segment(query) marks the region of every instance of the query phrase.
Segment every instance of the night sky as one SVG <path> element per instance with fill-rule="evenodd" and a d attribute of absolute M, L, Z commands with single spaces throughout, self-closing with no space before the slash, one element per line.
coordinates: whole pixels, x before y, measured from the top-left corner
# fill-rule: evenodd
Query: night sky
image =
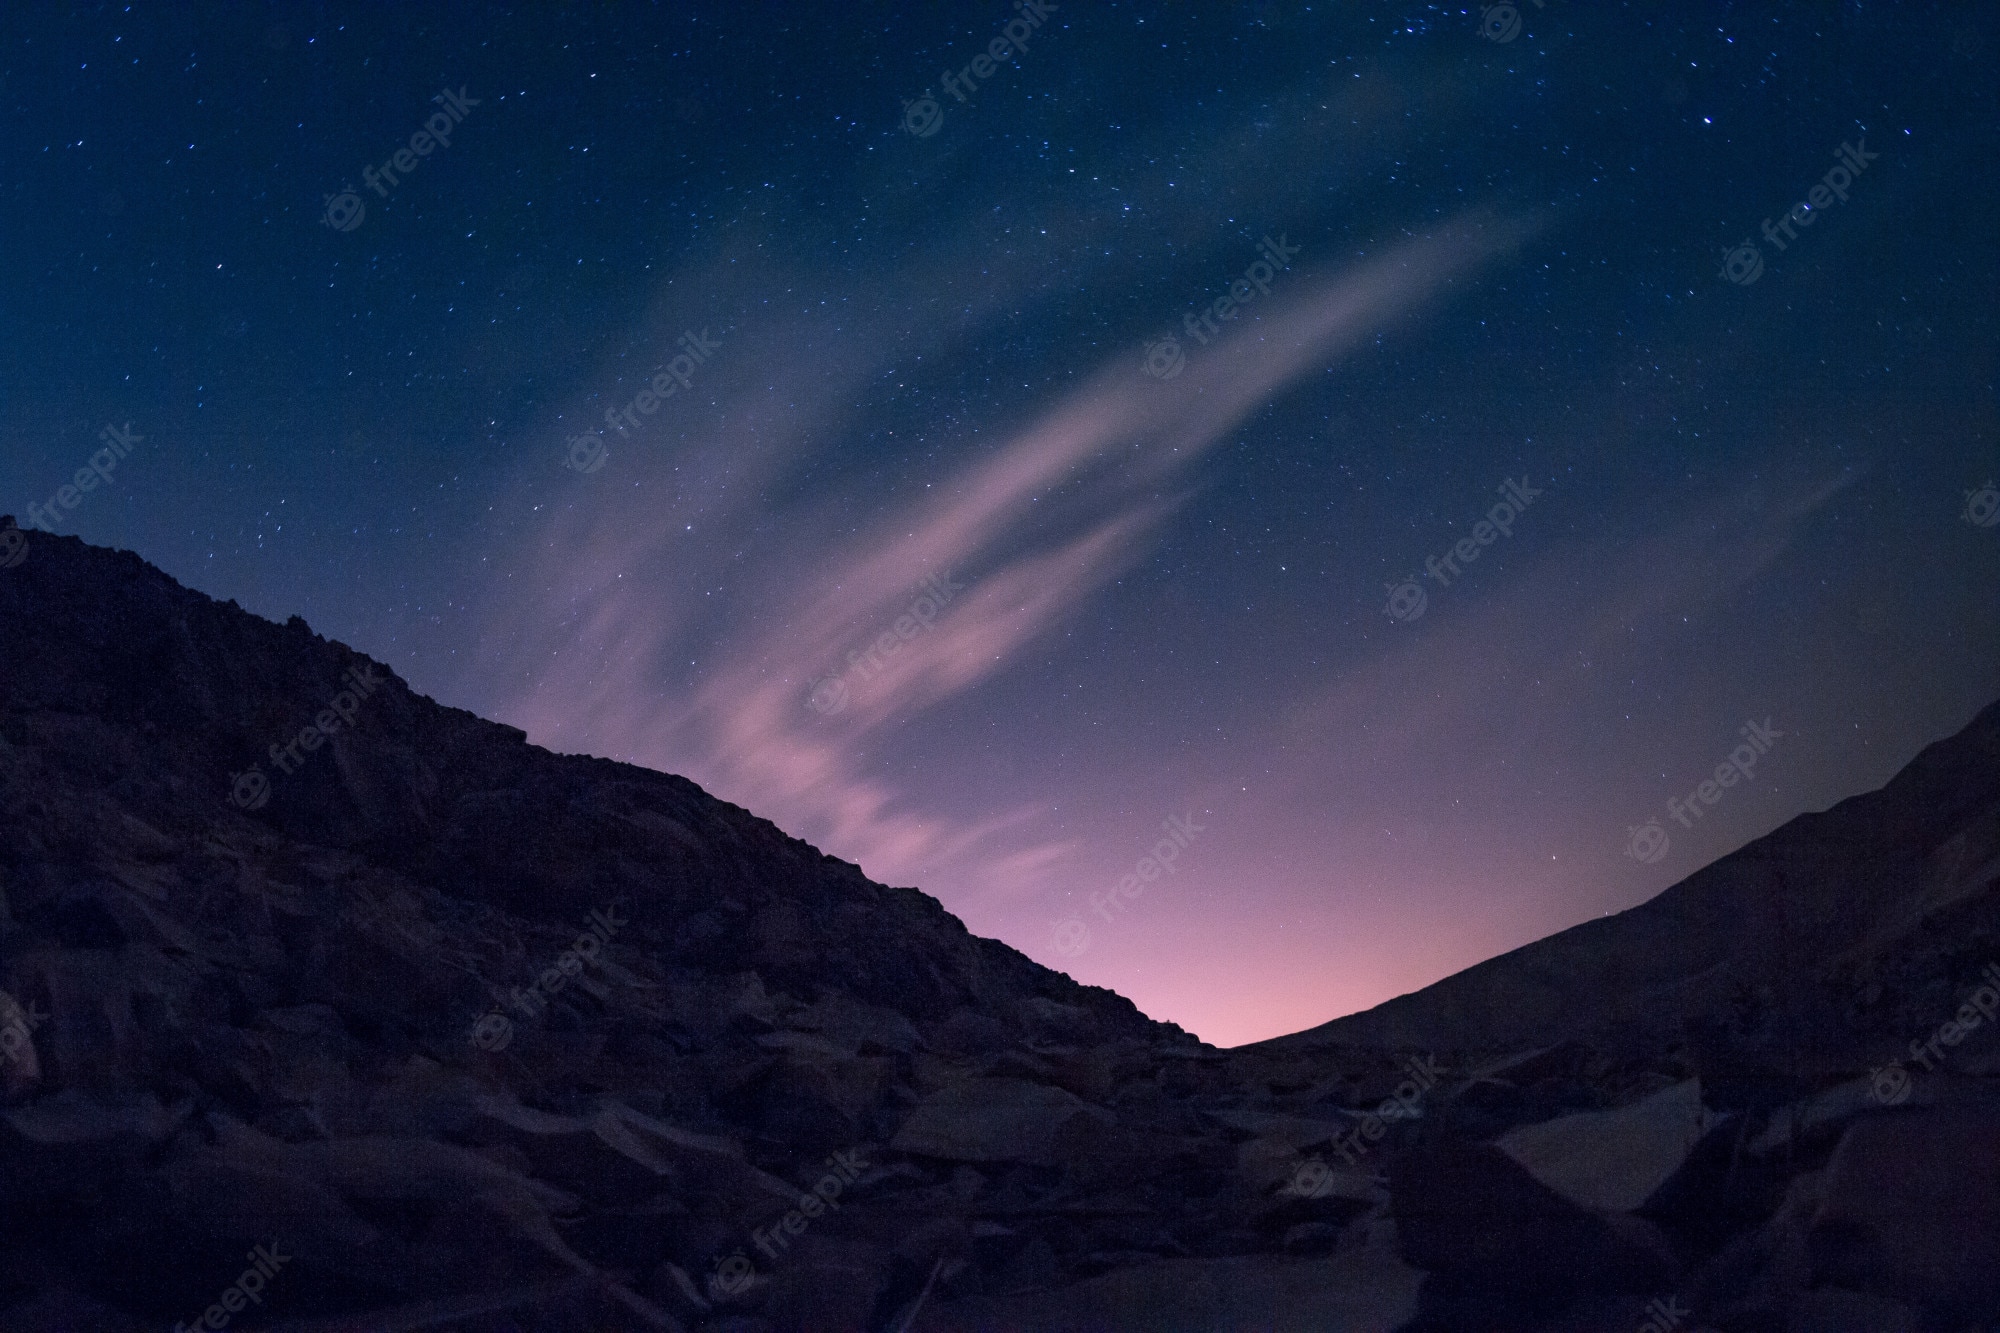
<path fill-rule="evenodd" d="M 677 771 L 885 881 L 930 891 L 970 926 L 1225 1046 L 1318 1024 L 1654 893 L 1794 816 L 1871 788 L 2000 694 L 2000 355 L 2000 24 L 1977 6 L 1297 3 L 702 3 L 651 6 L 15 5 L 0 20 L 0 510 L 146 557 L 186 584 L 367 651 L 436 699 L 524 727 L 536 743 Z"/>

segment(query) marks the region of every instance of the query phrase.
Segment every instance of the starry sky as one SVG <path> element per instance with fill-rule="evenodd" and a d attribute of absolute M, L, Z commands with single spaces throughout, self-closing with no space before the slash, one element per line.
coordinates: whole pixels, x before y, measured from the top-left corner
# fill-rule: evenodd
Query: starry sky
<path fill-rule="evenodd" d="M 2000 694 L 1999 303 L 2000 26 L 1961 5 L 1385 4 L 1278 0 L 807 4 L 794 0 L 395 7 L 301 3 L 9 7 L 0 26 L 0 510 L 144 556 L 192 587 L 353 644 L 437 699 L 524 727 L 536 743 L 674 770 L 886 881 L 928 890 L 970 926 L 1225 1046 L 1317 1025 L 1585 919 L 1630 907 L 1787 819 L 1873 787 Z M 96 458 L 110 480 L 66 493 Z"/>

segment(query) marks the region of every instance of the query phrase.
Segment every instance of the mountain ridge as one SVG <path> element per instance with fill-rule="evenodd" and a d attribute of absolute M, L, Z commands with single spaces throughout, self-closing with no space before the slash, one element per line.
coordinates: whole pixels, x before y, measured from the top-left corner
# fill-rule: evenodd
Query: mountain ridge
<path fill-rule="evenodd" d="M 1670 1024 L 1715 1003 L 1728 988 L 1769 972 L 1771 961 L 1802 968 L 1802 955 L 1838 955 L 1871 940 L 1886 947 L 1887 919 L 1914 902 L 1942 906 L 1937 890 L 1984 885 L 2000 874 L 2000 781 L 1977 761 L 2000 758 L 2000 702 L 1984 708 L 1955 735 L 1929 744 L 1883 787 L 1799 816 L 1621 913 L 1580 923 L 1358 1013 L 1252 1045 L 1276 1050 L 1338 1045 L 1500 1047 L 1582 1034 L 1595 1027 L 1652 1013 Z M 1810 876 L 1833 891 L 1813 898 L 1783 893 L 1789 882 Z M 1747 900 L 1764 914 L 1744 921 L 1725 920 L 1729 904 Z M 1574 999 L 1579 991 L 1605 1002 L 1603 1014 L 1579 1012 Z M 1780 893 L 1760 898 L 1755 891 L 1775 879 Z M 1925 865 L 1937 856 L 1954 862 L 1949 868 Z M 1514 1011 L 1495 1003 L 1503 992 Z M 1753 954 L 1759 966 L 1741 966 Z"/>
<path fill-rule="evenodd" d="M 264 1293 L 274 1329 L 575 1333 L 646 1328 L 706 1333 L 1243 1330 L 1561 1333 L 1623 1329 L 1667 1291 L 1715 1328 L 1812 1327 L 1959 1327 L 2000 1302 L 2000 999 L 2000 704 L 1920 755 L 1883 789 L 1793 821 L 1616 918 L 1581 924 L 1356 1016 L 1224 1051 L 970 931 L 921 890 L 887 887 L 679 776 L 531 746 L 520 731 L 432 701 L 351 647 L 189 591 L 132 554 L 0 526 L 0 1186 L 0 1333 L 76 1327 L 136 1333 L 211 1307 L 254 1252 L 286 1255 Z"/>
<path fill-rule="evenodd" d="M 82 613 L 91 603 L 74 579 L 114 575 L 108 586 L 135 590 L 130 603 L 79 615 L 64 636 L 16 637 L 14 653 L 0 668 L 0 684 L 16 707 L 69 707 L 142 729 L 137 740 L 194 763 L 217 810 L 270 825 L 285 836 L 398 862 L 446 882 L 476 874 L 483 899 L 533 917 L 576 917 L 631 887 L 587 860 L 636 851 L 671 862 L 690 856 L 702 841 L 685 823 L 690 806 L 710 802 L 730 842 L 748 837 L 786 869 L 789 892 L 820 907 L 895 905 L 909 925 L 944 931 L 970 950 L 953 982 L 974 988 L 982 969 L 998 968 L 1036 993 L 1103 1006 L 1116 1022 L 1152 1024 L 1128 1000 L 1100 987 L 1087 987 L 997 942 L 974 936 L 934 898 L 917 889 L 874 885 L 855 864 L 835 859 L 683 777 L 593 756 L 560 754 L 528 743 L 523 731 L 417 695 L 393 670 L 344 644 L 318 636 L 296 615 L 282 625 L 186 588 L 133 554 L 88 547 L 77 538 L 29 534 L 33 558 L 10 573 L 10 588 L 30 586 L 37 573 L 59 581 L 46 592 Z M 856 956 L 853 977 L 872 998 L 944 1000 L 933 979 L 874 956 L 863 966 L 859 940 L 847 939 Z M 311 750 L 281 750 L 348 689 L 348 670 L 378 673 L 384 686 Z M 535 847 L 520 845 L 521 807 L 532 798 L 543 829 Z M 249 773 L 264 779 L 255 810 L 244 810 L 233 789 Z M 615 821 L 587 817 L 576 805 L 585 798 L 622 806 Z M 687 906 L 690 917 L 736 901 L 724 894 L 719 903 Z M 54 660 L 64 652 L 81 655 L 87 670 Z M 563 847 L 592 848 L 592 856 L 561 856 Z M 68 562 L 80 558 L 100 568 L 77 572 Z M 56 679 L 67 683 L 61 696 L 46 687 Z"/>

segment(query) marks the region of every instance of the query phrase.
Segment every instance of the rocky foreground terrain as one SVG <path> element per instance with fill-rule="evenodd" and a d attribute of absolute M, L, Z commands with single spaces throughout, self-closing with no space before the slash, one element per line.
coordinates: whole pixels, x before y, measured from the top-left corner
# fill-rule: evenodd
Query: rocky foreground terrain
<path fill-rule="evenodd" d="M 1258 1046 L 1221 1051 L 968 931 L 925 894 L 882 885 L 675 776 L 533 748 L 519 731 L 434 704 L 352 649 L 189 592 L 135 557 L 31 532 L 0 546 L 0 1330 L 908 1330 L 1523 1330 L 1964 1330 L 2000 1328 L 2000 705 L 1922 755 L 1886 789 L 1792 823 L 1632 911 L 1565 932 L 1364 1014 Z"/>

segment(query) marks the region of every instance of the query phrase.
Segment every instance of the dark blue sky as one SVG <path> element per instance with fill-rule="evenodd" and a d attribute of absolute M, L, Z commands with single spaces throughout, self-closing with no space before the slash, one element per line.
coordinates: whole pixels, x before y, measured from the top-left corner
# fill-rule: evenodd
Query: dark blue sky
<path fill-rule="evenodd" d="M 1961 6 L 1416 5 L 1063 3 L 1033 24 L 1011 5 L 725 3 L 426 10 L 383 6 L 17 7 L 0 18 L 0 509 L 142 555 L 194 587 L 352 643 L 441 700 L 523 725 L 537 741 L 677 770 L 885 879 L 931 890 L 971 925 L 1224 1044 L 1313 1025 L 1587 917 L 1627 907 L 1793 815 L 1871 787 L 2000 693 L 2000 532 L 1968 498 L 1998 473 L 1995 25 Z M 469 105 L 385 195 L 366 183 L 462 88 Z M 1767 716 L 1782 737 L 1711 804 L 1698 787 Z M 129 421 L 108 486 L 60 493 Z M 1478 529 L 1509 480 L 1541 492 L 1499 532 Z M 1139 877 L 1169 818 L 1190 822 L 1169 874 Z M 353 190 L 366 209 L 349 231 L 328 225 L 329 199 Z M 1013 23 L 1019 43 L 983 77 L 971 62 Z"/>

